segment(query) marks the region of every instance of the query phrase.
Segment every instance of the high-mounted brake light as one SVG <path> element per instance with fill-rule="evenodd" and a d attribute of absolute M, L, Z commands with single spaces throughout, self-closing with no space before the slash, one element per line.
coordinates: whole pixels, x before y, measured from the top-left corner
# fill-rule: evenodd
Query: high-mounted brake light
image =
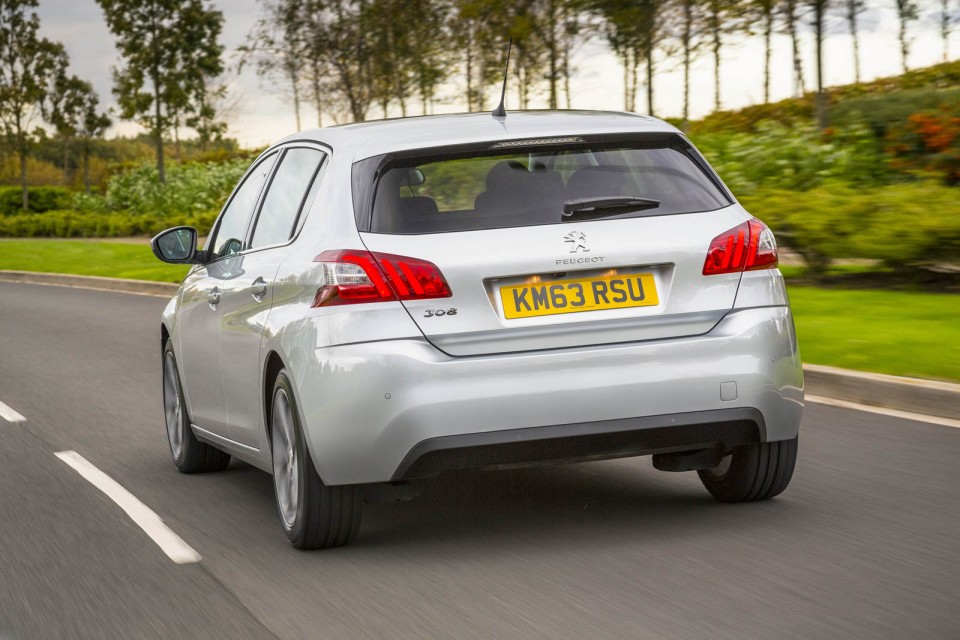
<path fill-rule="evenodd" d="M 401 300 L 412 300 L 450 297 L 452 293 L 439 268 L 431 262 L 404 256 L 359 250 L 332 250 L 321 253 L 313 261 L 324 264 L 323 286 L 317 291 L 313 307 Z"/>
<path fill-rule="evenodd" d="M 760 220 L 754 218 L 727 231 L 713 239 L 708 249 L 702 273 L 708 275 L 740 272 L 746 270 L 755 270 L 775 268 L 778 264 L 778 258 L 775 238 L 771 230 Z"/>

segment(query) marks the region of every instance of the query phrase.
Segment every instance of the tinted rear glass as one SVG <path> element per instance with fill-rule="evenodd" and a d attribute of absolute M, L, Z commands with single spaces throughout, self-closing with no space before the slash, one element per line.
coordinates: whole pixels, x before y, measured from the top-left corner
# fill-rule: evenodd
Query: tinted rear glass
<path fill-rule="evenodd" d="M 622 197 L 636 197 L 660 201 L 658 207 L 596 218 L 605 219 L 700 212 L 722 208 L 731 202 L 682 138 L 676 137 L 654 144 L 649 142 L 597 143 L 578 143 L 560 147 L 480 151 L 429 155 L 391 161 L 376 183 L 370 230 L 377 233 L 416 234 L 486 229 L 561 223 L 564 204 L 574 200 Z"/>

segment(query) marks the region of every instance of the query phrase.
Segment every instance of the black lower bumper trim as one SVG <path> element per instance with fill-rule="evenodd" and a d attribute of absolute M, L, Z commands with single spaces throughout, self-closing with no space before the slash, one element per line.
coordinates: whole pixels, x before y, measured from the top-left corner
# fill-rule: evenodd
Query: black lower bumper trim
<path fill-rule="evenodd" d="M 676 452 L 717 447 L 728 449 L 765 440 L 765 425 L 760 411 L 752 408 L 733 408 L 717 410 L 496 431 L 431 438 L 418 443 L 405 457 L 393 475 L 393 481 L 435 476 L 447 470 L 590 460 Z"/>

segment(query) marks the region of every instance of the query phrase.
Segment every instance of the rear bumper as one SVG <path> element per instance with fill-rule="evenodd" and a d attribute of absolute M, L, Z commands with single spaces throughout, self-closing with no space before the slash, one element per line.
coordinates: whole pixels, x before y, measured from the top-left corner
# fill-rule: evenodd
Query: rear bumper
<path fill-rule="evenodd" d="M 616 457 L 795 438 L 803 407 L 803 377 L 792 318 L 788 307 L 768 307 L 733 311 L 706 335 L 682 339 L 478 357 L 450 358 L 422 340 L 393 340 L 320 348 L 294 366 L 305 430 L 316 467 L 327 484 L 369 483 L 433 475 L 446 469 Z"/>

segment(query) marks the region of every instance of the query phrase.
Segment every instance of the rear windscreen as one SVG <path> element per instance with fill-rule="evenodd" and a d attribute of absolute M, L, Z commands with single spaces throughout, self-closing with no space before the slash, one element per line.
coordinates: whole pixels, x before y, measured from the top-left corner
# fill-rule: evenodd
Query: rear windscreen
<path fill-rule="evenodd" d="M 392 159 L 380 173 L 373 192 L 369 230 L 376 233 L 419 234 L 564 223 L 563 208 L 596 208 L 592 213 L 576 212 L 580 218 L 612 219 L 709 211 L 730 205 L 731 201 L 684 139 L 675 136 L 659 142 L 577 143 L 564 147 L 499 150 L 493 149 L 452 153 Z M 631 210 L 608 207 L 612 199 L 649 199 L 656 203 Z"/>

